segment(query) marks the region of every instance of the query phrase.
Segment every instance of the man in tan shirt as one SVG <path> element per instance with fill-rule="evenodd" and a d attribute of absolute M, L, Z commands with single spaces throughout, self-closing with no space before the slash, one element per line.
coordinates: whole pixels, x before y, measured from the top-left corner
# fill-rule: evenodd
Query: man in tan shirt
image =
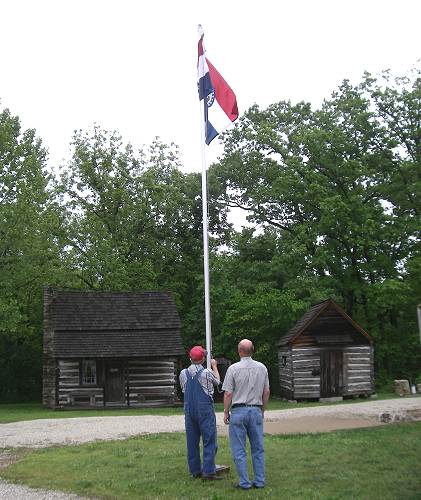
<path fill-rule="evenodd" d="M 254 347 L 251 341 L 244 338 L 238 345 L 238 353 L 241 361 L 230 366 L 227 371 L 222 388 L 225 392 L 224 397 L 224 422 L 229 425 L 229 434 L 231 450 L 239 478 L 238 487 L 242 489 L 263 488 L 265 484 L 265 471 L 263 433 L 263 423 L 264 413 L 270 394 L 267 368 L 263 364 L 252 359 Z M 250 441 L 254 478 L 254 482 L 249 481 L 247 466 L 246 441 L 247 435 Z"/>

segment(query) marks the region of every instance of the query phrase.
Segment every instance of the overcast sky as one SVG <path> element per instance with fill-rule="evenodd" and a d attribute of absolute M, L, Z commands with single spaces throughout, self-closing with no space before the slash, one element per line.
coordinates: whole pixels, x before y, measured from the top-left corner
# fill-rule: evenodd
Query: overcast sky
<path fill-rule="evenodd" d="M 74 129 L 89 129 L 94 123 L 109 130 L 116 130 L 136 147 L 150 143 L 154 136 L 160 136 L 165 143 L 174 142 L 180 146 L 185 171 L 201 171 L 199 111 L 196 84 L 197 26 L 200 22 L 204 27 L 207 56 L 235 91 L 241 113 L 254 103 L 264 106 L 280 100 L 309 101 L 317 107 L 346 77 L 357 83 L 365 70 L 375 73 L 390 67 L 395 74 L 405 74 L 421 56 L 421 2 L 417 0 L 347 0 L 276 0 L 272 1 L 220 0 L 199 3 L 168 0 L 143 1 L 139 0 L 0 0 L 0 108 L 7 107 L 20 118 L 25 128 L 35 128 L 50 152 L 50 164 L 53 168 L 69 156 L 69 146 Z M 222 152 L 216 139 L 207 150 L 209 162 Z"/>

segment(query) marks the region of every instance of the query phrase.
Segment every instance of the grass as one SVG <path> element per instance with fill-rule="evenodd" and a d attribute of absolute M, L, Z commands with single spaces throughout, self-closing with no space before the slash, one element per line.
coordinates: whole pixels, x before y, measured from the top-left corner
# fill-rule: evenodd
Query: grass
<path fill-rule="evenodd" d="M 30 451 L 22 460 L 0 471 L 0 475 L 8 480 L 38 487 L 74 492 L 81 495 L 103 499 L 190 499 L 261 498 L 265 497 L 295 499 L 421 499 L 421 422 L 347 431 L 340 431 L 323 434 L 265 436 L 267 483 L 265 490 L 237 491 L 234 487 L 237 478 L 233 466 L 226 438 L 220 438 L 217 462 L 231 465 L 232 470 L 222 481 L 207 483 L 190 478 L 187 471 L 184 435 L 180 433 L 143 436 L 123 441 L 101 442 L 84 445 Z"/>
<path fill-rule="evenodd" d="M 83 410 L 53 410 L 44 408 L 38 403 L 22 403 L 20 404 L 0 404 L 0 424 L 27 420 L 59 418 L 85 417 L 98 416 L 124 416 L 147 415 L 172 415 L 183 414 L 183 407 L 153 408 L 142 408 Z M 293 404 L 273 398 L 269 402 L 268 410 L 272 410 L 325 405 L 328 403 L 308 402 Z M 397 396 L 393 394 L 383 393 L 378 393 L 377 399 L 389 399 Z M 366 401 L 365 399 L 352 399 L 341 402 L 328 404 L 342 404 Z M 216 411 L 223 411 L 223 403 L 216 403 L 215 407 Z"/>

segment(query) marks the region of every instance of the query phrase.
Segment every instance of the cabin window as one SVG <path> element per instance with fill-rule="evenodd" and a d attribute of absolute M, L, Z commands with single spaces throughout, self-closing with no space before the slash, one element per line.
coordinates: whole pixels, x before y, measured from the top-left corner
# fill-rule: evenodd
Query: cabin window
<path fill-rule="evenodd" d="M 84 359 L 86 360 L 82 360 L 81 377 L 81 385 L 93 385 L 97 383 L 97 379 L 96 360 Z"/>
<path fill-rule="evenodd" d="M 285 367 L 287 364 L 287 358 L 286 356 L 282 356 L 281 361 L 283 367 Z"/>

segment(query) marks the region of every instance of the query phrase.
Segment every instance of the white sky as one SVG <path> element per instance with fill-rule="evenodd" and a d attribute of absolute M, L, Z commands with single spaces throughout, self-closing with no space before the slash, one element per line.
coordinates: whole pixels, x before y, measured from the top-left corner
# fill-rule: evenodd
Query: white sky
<path fill-rule="evenodd" d="M 164 142 L 175 142 L 180 146 L 185 171 L 201 171 L 199 110 L 196 83 L 197 23 L 204 26 L 207 56 L 228 82 L 237 96 L 240 114 L 255 102 L 263 107 L 278 100 L 310 101 L 317 107 L 346 77 L 357 83 L 365 70 L 374 73 L 390 67 L 395 74 L 405 74 L 421 56 L 421 2 L 417 0 L 334 0 L 253 0 L 214 0 L 210 2 L 188 2 L 169 0 L 0 0 L 0 108 L 7 107 L 21 119 L 24 128 L 35 128 L 50 152 L 50 164 L 53 168 L 69 156 L 69 146 L 74 129 L 89 129 L 94 123 L 109 130 L 116 130 L 135 147 L 150 143 L 154 136 L 160 136 Z M 217 139 L 207 149 L 209 162 L 222 152 Z"/>

